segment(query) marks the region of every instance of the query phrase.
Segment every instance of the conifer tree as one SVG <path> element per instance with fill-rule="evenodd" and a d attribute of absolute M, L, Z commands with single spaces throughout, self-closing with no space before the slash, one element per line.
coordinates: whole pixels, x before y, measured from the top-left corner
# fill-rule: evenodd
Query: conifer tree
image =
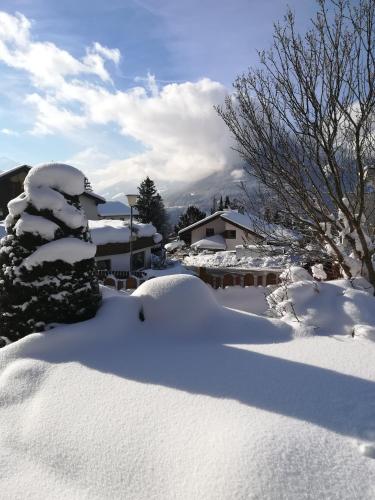
<path fill-rule="evenodd" d="M 9 214 L 6 220 L 7 235 L 1 240 L 0 249 L 0 336 L 14 341 L 36 331 L 44 331 L 51 323 L 71 323 L 87 319 L 95 315 L 100 302 L 100 295 L 94 258 L 96 247 L 91 243 L 86 218 L 79 204 L 79 195 L 84 191 L 84 176 L 80 171 L 67 165 L 57 164 L 50 164 L 32 168 L 24 182 L 25 192 L 8 203 Z"/>
<path fill-rule="evenodd" d="M 138 187 L 139 195 L 137 204 L 138 216 L 139 221 L 143 223 L 152 223 L 161 234 L 165 236 L 168 230 L 168 219 L 162 198 L 157 191 L 155 184 L 148 176 Z"/>
<path fill-rule="evenodd" d="M 221 195 L 219 203 L 218 210 L 221 211 L 224 209 L 223 199 Z"/>
<path fill-rule="evenodd" d="M 189 226 L 194 223 L 205 218 L 206 214 L 199 209 L 198 207 L 194 206 L 189 206 L 186 211 L 182 214 L 180 215 L 179 220 L 176 226 L 175 227 L 175 231 L 176 233 L 182 229 Z"/>
<path fill-rule="evenodd" d="M 230 205 L 230 200 L 228 195 L 226 195 L 224 203 L 224 208 L 226 209 L 230 208 L 231 204 Z"/>

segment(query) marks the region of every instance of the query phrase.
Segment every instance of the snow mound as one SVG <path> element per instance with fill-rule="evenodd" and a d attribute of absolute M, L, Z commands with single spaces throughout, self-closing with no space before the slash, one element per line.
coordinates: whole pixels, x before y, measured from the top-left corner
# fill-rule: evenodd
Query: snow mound
<path fill-rule="evenodd" d="M 31 186 L 39 188 L 42 187 L 49 187 L 72 196 L 81 195 L 84 191 L 84 186 L 85 178 L 83 173 L 75 167 L 69 165 L 58 163 L 51 163 L 38 166 L 31 169 L 26 177 L 24 184 L 26 193 Z"/>
<path fill-rule="evenodd" d="M 46 262 L 52 262 L 61 260 L 70 264 L 73 264 L 82 260 L 94 258 L 96 251 L 96 245 L 76 238 L 69 237 L 67 238 L 62 238 L 45 244 L 40 247 L 23 261 L 22 263 L 27 269 L 31 269 Z"/>
<path fill-rule="evenodd" d="M 145 321 L 152 324 L 173 326 L 198 324 L 208 319 L 219 307 L 214 297 L 212 290 L 198 278 L 194 276 L 182 274 L 158 277 L 145 282 L 134 292 L 133 296 L 139 297 L 142 303 L 143 313 Z"/>
<path fill-rule="evenodd" d="M 34 234 L 39 235 L 43 238 L 49 240 L 53 239 L 57 230 L 59 226 L 53 222 L 41 216 L 37 216 L 24 212 L 19 219 L 15 225 L 16 236 L 19 236 L 27 232 Z"/>
<path fill-rule="evenodd" d="M 342 279 L 326 282 L 306 281 L 298 281 L 279 287 L 267 297 L 268 302 L 273 309 L 286 320 L 296 322 L 297 318 L 303 328 L 313 328 L 317 334 L 330 335 L 338 334 L 357 335 L 371 339 L 375 338 L 375 299 L 372 294 L 372 287 L 367 283 L 369 291 L 363 289 L 363 279 L 353 281 Z"/>
<path fill-rule="evenodd" d="M 284 281 L 290 282 L 307 281 L 311 281 L 314 279 L 313 278 L 306 269 L 303 268 L 298 266 L 291 266 L 287 269 L 282 273 L 281 272 L 280 278 Z"/>

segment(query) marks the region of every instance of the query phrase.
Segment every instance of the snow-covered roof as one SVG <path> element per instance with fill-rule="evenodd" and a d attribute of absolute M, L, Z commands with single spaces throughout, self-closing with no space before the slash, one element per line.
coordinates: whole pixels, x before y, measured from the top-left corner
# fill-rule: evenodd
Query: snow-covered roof
<path fill-rule="evenodd" d="M 115 216 L 130 216 L 131 210 L 129 206 L 120 201 L 108 201 L 98 206 L 98 211 L 99 215 L 104 217 Z M 135 215 L 139 214 L 136 208 L 133 208 L 133 214 Z"/>
<path fill-rule="evenodd" d="M 1 171 L 0 174 L 0 178 L 3 178 L 16 173 L 19 171 L 25 170 L 27 171 L 33 168 L 27 165 L 20 165 L 9 169 L 5 171 Z"/>
<path fill-rule="evenodd" d="M 223 211 L 218 211 L 211 215 L 179 231 L 178 235 L 179 234 L 189 231 L 195 228 L 205 224 L 210 221 L 219 218 L 236 225 L 239 226 L 245 230 L 254 232 L 258 232 L 256 229 L 256 218 L 248 215 L 242 214 L 237 211 L 233 210 L 225 210 Z"/>
<path fill-rule="evenodd" d="M 8 176 L 13 175 L 24 170 L 27 172 L 32 171 L 37 168 L 38 169 L 40 168 L 38 167 L 32 167 L 28 165 L 24 164 L 25 165 L 20 165 L 12 168 L 5 171 L 1 171 L 0 174 L 0 179 Z M 86 196 L 94 198 L 98 203 L 105 203 L 105 198 L 98 194 L 92 191 L 84 191 L 81 196 Z M 45 165 L 41 166 L 45 168 Z M 60 165 L 64 166 L 65 165 L 61 164 Z M 59 164 L 54 164 L 54 165 L 58 165 Z"/>
<path fill-rule="evenodd" d="M 98 203 L 98 204 L 102 204 L 106 203 L 106 199 L 102 196 L 92 191 L 87 191 L 87 190 L 81 195 L 84 196 L 91 197 L 95 199 Z"/>
<path fill-rule="evenodd" d="M 256 216 L 249 214 L 242 214 L 235 210 L 225 210 L 223 211 L 218 211 L 211 215 L 179 231 L 178 234 L 181 234 L 187 231 L 190 231 L 215 219 L 219 218 L 236 226 L 246 231 L 249 231 L 257 235 L 261 238 L 265 238 L 268 239 L 272 234 L 277 239 L 281 239 L 296 240 L 300 238 L 300 235 L 295 231 L 287 229 L 280 225 L 267 223 Z"/>
<path fill-rule="evenodd" d="M 221 250 L 225 250 L 226 248 L 226 243 L 224 237 L 220 235 L 212 235 L 214 236 L 207 237 L 198 241 L 191 245 L 192 248 L 202 249 Z"/>
<path fill-rule="evenodd" d="M 103 245 L 111 243 L 129 243 L 130 239 L 130 228 L 128 223 L 120 220 L 104 219 L 100 220 L 89 220 L 88 222 L 93 242 L 97 245 Z M 155 227 L 151 224 L 133 223 L 133 237 L 138 238 L 149 237 L 153 237 L 155 245 L 161 241 L 161 235 L 157 232 Z"/>

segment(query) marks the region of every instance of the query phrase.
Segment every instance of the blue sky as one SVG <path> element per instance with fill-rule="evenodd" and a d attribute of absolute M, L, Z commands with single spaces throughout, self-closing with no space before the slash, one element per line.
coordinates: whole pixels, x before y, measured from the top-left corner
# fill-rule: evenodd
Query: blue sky
<path fill-rule="evenodd" d="M 87 171 L 100 191 L 113 193 L 128 185 L 134 185 L 146 174 L 153 175 L 161 185 L 178 184 L 218 170 L 235 160 L 230 150 L 230 140 L 213 110 L 213 105 L 222 101 L 236 75 L 257 63 L 256 49 L 267 48 L 272 40 L 272 22 L 283 17 L 287 3 L 295 10 L 299 26 L 304 29 L 316 8 L 314 0 L 220 0 L 99 0 L 2 0 L 0 22 L 0 156 L 31 164 L 49 161 L 69 161 Z M 215 140 L 219 151 L 215 152 Z"/>

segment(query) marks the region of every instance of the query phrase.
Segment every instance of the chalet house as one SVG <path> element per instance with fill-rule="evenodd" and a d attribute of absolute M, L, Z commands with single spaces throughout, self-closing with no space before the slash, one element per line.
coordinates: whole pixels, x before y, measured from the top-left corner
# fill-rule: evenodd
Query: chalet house
<path fill-rule="evenodd" d="M 113 272 L 128 272 L 130 269 L 130 259 L 132 271 L 139 271 L 143 269 L 151 267 L 151 254 L 156 250 L 160 249 L 162 237 L 156 230 L 152 224 L 143 224 L 137 223 L 133 224 L 133 230 L 131 235 L 129 226 L 126 222 L 118 220 L 90 220 L 89 227 L 93 243 L 97 245 L 97 252 L 95 257 L 99 270 Z M 130 237 L 132 244 L 132 252 L 130 252 Z"/>
<path fill-rule="evenodd" d="M 8 213 L 7 205 L 9 201 L 18 196 L 24 191 L 23 184 L 26 177 L 31 167 L 27 165 L 22 165 L 7 171 L 0 174 L 0 220 L 5 218 Z M 89 220 L 95 220 L 99 219 L 98 210 L 98 205 L 105 203 L 105 199 L 102 197 L 90 191 L 85 191 L 80 197 L 80 202 L 82 207 L 85 212 L 86 216 Z"/>
<path fill-rule="evenodd" d="M 236 246 L 245 244 L 255 244 L 264 240 L 264 237 L 258 233 L 254 227 L 254 222 L 249 216 L 241 214 L 233 210 L 219 211 L 183 229 L 178 232 L 179 237 L 187 244 L 196 249 L 225 250 L 235 250 Z"/>

